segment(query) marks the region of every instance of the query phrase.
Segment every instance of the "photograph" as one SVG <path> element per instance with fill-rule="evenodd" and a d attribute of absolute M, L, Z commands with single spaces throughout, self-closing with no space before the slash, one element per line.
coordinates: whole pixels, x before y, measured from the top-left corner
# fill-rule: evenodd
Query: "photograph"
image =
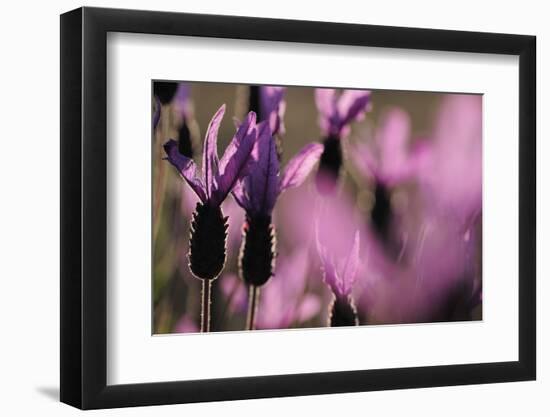
<path fill-rule="evenodd" d="M 482 319 L 482 143 L 483 95 L 445 92 L 331 88 L 311 86 L 254 85 L 173 80 L 151 80 L 152 245 L 152 327 L 154 335 L 215 332 L 478 321 Z"/>

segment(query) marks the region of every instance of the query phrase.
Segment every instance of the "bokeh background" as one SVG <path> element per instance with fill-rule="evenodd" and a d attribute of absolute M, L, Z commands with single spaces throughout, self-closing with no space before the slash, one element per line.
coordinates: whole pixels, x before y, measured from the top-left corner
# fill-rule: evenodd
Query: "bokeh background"
<path fill-rule="evenodd" d="M 363 264 L 353 289 L 361 325 L 482 319 L 481 296 L 481 96 L 455 95 L 427 92 L 371 90 L 372 107 L 363 120 L 354 123 L 350 134 L 343 143 L 344 157 L 339 197 L 345 206 L 340 217 L 344 217 L 347 209 L 367 232 L 361 244 Z M 197 332 L 199 327 L 201 282 L 192 276 L 187 263 L 189 221 L 197 199 L 175 170 L 165 161 L 162 146 L 169 139 L 176 139 L 185 134 L 189 136 L 193 157 L 200 167 L 204 134 L 212 116 L 223 103 L 228 106 L 217 137 L 220 156 L 235 132 L 233 117 L 241 121 L 248 110 L 249 86 L 217 83 L 157 83 L 153 85 L 153 114 L 160 109 L 160 118 L 153 132 L 153 225 L 152 318 L 154 334 Z M 299 188 L 287 191 L 279 199 L 274 213 L 278 256 L 275 276 L 261 289 L 257 329 L 325 327 L 332 295 L 323 281 L 310 220 L 313 215 L 316 196 L 314 181 L 311 177 Z M 387 192 L 395 225 L 392 238 L 397 244 L 399 253 L 387 253 L 384 242 L 376 242 L 377 236 L 368 230 L 375 201 L 375 180 L 357 163 L 357 144 L 377 149 L 378 132 L 389 114 L 396 111 L 405 114 L 411 126 L 404 152 L 426 143 L 432 150 L 427 168 L 429 179 L 424 175 L 393 185 Z M 222 207 L 229 220 L 228 256 L 224 272 L 213 284 L 211 331 L 243 331 L 246 318 L 246 288 L 238 276 L 237 265 L 244 215 L 230 195 Z M 282 166 L 307 143 L 322 140 L 315 100 L 315 87 L 287 87 L 285 94 L 286 109 L 284 119 Z M 445 202 L 457 200 L 479 200 L 479 210 L 468 205 L 459 221 Z M 170 93 L 159 102 L 158 95 L 175 86 L 177 90 L 169 101 Z M 449 190 L 456 190 L 456 196 L 440 197 Z M 333 231 L 338 229 L 339 219 L 334 217 Z M 472 178 L 466 174 L 472 170 L 480 173 Z M 180 131 L 184 120 L 187 132 Z M 460 184 L 463 180 L 467 183 L 466 190 Z M 449 187 L 445 181 L 457 182 Z"/>

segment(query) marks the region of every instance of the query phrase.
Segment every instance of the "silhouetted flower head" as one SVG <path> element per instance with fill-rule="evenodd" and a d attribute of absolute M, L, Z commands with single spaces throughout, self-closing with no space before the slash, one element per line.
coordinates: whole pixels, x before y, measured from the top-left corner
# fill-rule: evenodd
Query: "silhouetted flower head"
<path fill-rule="evenodd" d="M 203 151 L 202 173 L 198 172 L 194 161 L 179 152 L 177 142 L 173 140 L 168 141 L 164 146 L 168 161 L 172 164 L 197 195 L 199 199 L 191 221 L 191 231 L 189 247 L 189 265 L 192 272 L 196 277 L 205 280 L 214 280 L 221 272 L 225 264 L 226 256 L 226 244 L 228 223 L 221 210 L 221 204 L 240 178 L 246 171 L 251 153 L 257 138 L 257 132 L 254 113 L 250 113 L 245 120 L 238 128 L 232 140 L 228 146 L 221 160 L 218 159 L 217 148 L 217 137 L 219 128 L 225 109 L 224 104 L 212 118 L 207 130 Z"/>
<path fill-rule="evenodd" d="M 305 179 L 317 161 L 322 150 L 322 145 L 314 143 L 307 145 L 289 162 L 283 175 L 279 178 L 279 163 L 274 140 L 267 122 L 261 122 L 258 126 L 258 139 L 252 153 L 247 175 L 238 182 L 233 191 L 233 195 L 236 201 L 246 211 L 246 220 L 243 230 L 243 239 L 239 264 L 241 276 L 248 284 L 257 286 L 264 285 L 272 275 L 275 261 L 275 231 L 270 219 L 277 199 L 280 193 L 289 188 L 299 186 Z"/>

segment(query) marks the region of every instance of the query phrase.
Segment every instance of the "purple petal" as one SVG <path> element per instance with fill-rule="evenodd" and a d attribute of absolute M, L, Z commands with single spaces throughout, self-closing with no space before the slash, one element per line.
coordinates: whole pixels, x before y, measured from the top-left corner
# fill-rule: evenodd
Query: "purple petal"
<path fill-rule="evenodd" d="M 345 296 L 350 294 L 355 278 L 357 269 L 360 262 L 359 249 L 360 231 L 364 229 L 364 224 L 360 218 L 361 213 L 357 211 L 353 201 L 344 195 L 325 198 L 322 205 L 316 214 L 316 225 L 315 229 L 317 249 L 321 260 L 324 272 L 324 281 L 337 296 Z"/>
<path fill-rule="evenodd" d="M 220 169 L 220 175 L 226 173 L 230 168 L 229 166 L 233 159 L 238 157 L 238 153 L 243 151 L 242 146 L 244 141 L 246 143 L 246 137 L 256 132 L 256 115 L 254 112 L 250 112 L 242 123 L 236 118 L 232 118 L 236 129 L 236 132 L 232 140 L 227 147 L 220 161 L 219 167 Z M 252 144 L 254 145 L 255 140 Z"/>
<path fill-rule="evenodd" d="M 164 149 L 167 155 L 167 159 L 177 170 L 201 200 L 204 203 L 207 199 L 205 187 L 200 178 L 197 176 L 196 165 L 193 160 L 179 153 L 177 143 L 175 140 L 171 139 L 164 144 Z"/>
<path fill-rule="evenodd" d="M 338 134 L 337 129 L 339 124 L 337 108 L 336 109 L 337 102 L 336 89 L 317 88 L 315 91 L 315 100 L 319 114 L 319 125 L 324 135 Z"/>
<path fill-rule="evenodd" d="M 177 111 L 181 116 L 181 117 L 186 118 L 189 114 L 189 106 L 190 86 L 185 83 L 179 83 L 173 101 Z"/>
<path fill-rule="evenodd" d="M 341 275 L 342 283 L 342 291 L 346 294 L 351 293 L 352 286 L 355 281 L 356 276 L 359 263 L 359 259 L 360 237 L 359 232 L 357 231 L 354 238 L 354 242 L 349 255 L 347 259 Z"/>
<path fill-rule="evenodd" d="M 275 141 L 272 136 L 269 126 L 265 121 L 258 125 L 258 138 L 253 152 L 254 156 L 254 160 L 251 171 L 244 184 L 247 188 L 247 193 L 250 199 L 250 205 L 249 210 L 256 214 L 270 215 L 274 207 L 278 193 L 278 184 L 279 164 L 276 151 Z"/>
<path fill-rule="evenodd" d="M 234 187 L 238 180 L 242 178 L 246 173 L 249 163 L 250 157 L 257 135 L 257 131 L 255 123 L 256 119 L 256 115 L 251 111 L 245 120 L 239 127 L 232 140 L 226 149 L 220 163 L 220 168 L 217 180 L 217 186 L 213 200 L 219 204 Z"/>
<path fill-rule="evenodd" d="M 319 143 L 310 143 L 303 148 L 300 152 L 291 159 L 287 165 L 280 181 L 279 192 L 281 192 L 289 188 L 296 187 L 302 184 L 318 161 L 323 151 L 323 146 Z"/>
<path fill-rule="evenodd" d="M 240 207 L 247 211 L 251 208 L 251 204 L 250 199 L 248 195 L 247 190 L 249 188 L 248 183 L 250 179 L 248 175 L 247 177 L 241 179 L 241 180 L 237 181 L 231 192 L 235 200 Z"/>
<path fill-rule="evenodd" d="M 339 278 L 333 263 L 324 245 L 322 231 L 320 231 L 319 223 L 318 221 L 315 230 L 315 240 L 318 254 L 320 259 L 323 272 L 323 279 L 324 281 L 334 293 L 338 292 L 338 284 Z"/>
<path fill-rule="evenodd" d="M 207 131 L 204 143 L 203 156 L 203 164 L 202 168 L 203 172 L 203 179 L 206 186 L 206 195 L 209 200 L 212 196 L 212 192 L 215 187 L 214 183 L 218 173 L 217 139 L 219 127 L 225 111 L 225 103 L 219 109 L 210 121 Z"/>
<path fill-rule="evenodd" d="M 339 117 L 341 125 L 341 129 L 346 124 L 348 124 L 355 120 L 359 120 L 364 117 L 365 112 L 368 111 L 371 103 L 371 95 L 370 91 L 364 90 L 345 90 L 340 97 L 337 104 Z"/>
<path fill-rule="evenodd" d="M 327 88 L 315 88 L 315 100 L 318 110 L 324 117 L 329 118 L 332 116 L 335 111 L 336 105 L 336 90 Z"/>

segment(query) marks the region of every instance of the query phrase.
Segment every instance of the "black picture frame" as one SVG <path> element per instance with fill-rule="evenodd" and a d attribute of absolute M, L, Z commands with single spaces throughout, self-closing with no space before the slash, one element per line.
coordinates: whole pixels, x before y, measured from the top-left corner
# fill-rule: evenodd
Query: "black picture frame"
<path fill-rule="evenodd" d="M 288 20 L 94 8 L 85 7 L 61 15 L 61 358 L 61 401 L 79 408 L 86 409 L 290 396 L 532 380 L 536 377 L 536 237 L 536 38 L 532 36 Z M 488 363 L 283 375 L 119 385 L 107 386 L 107 310 L 107 184 L 106 41 L 108 32 L 121 32 L 276 41 L 500 54 L 519 56 L 519 304 L 519 361 Z"/>

